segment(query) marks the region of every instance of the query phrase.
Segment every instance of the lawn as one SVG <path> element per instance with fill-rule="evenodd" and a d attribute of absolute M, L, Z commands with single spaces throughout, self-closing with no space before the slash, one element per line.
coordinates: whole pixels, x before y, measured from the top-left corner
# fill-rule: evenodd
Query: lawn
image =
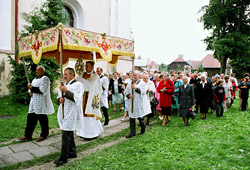
<path fill-rule="evenodd" d="M 2 142 L 10 140 L 14 138 L 18 138 L 23 136 L 25 131 L 28 108 L 28 105 L 24 105 L 12 102 L 9 97 L 2 97 L 0 100 L 0 142 Z M 49 128 L 52 129 L 57 128 L 59 127 L 57 119 L 57 112 L 58 106 L 56 103 L 56 95 L 52 95 L 52 99 L 54 106 L 55 110 L 54 114 L 48 116 L 49 122 Z M 108 111 L 110 119 L 114 119 L 123 116 L 123 113 L 113 113 L 113 108 L 111 107 Z M 34 136 L 38 137 L 41 132 L 40 128 L 40 124 L 38 123 L 34 132 Z M 100 119 L 103 123 L 104 119 L 104 118 Z"/>
<path fill-rule="evenodd" d="M 94 153 L 60 169 L 117 169 L 139 169 L 137 170 L 146 169 L 218 169 L 222 169 L 226 170 L 233 169 L 250 169 L 250 120 L 250 116 L 249 111 L 241 112 L 238 106 L 238 99 L 236 101 L 231 109 L 224 113 L 224 117 L 218 118 L 214 115 L 209 114 L 208 119 L 204 120 L 200 119 L 199 115 L 192 121 L 190 126 L 182 126 L 182 120 L 178 117 L 172 117 L 172 121 L 162 128 L 161 123 L 159 120 L 148 129 L 144 135 L 138 135 L 124 142 L 111 147 L 99 152 Z"/>

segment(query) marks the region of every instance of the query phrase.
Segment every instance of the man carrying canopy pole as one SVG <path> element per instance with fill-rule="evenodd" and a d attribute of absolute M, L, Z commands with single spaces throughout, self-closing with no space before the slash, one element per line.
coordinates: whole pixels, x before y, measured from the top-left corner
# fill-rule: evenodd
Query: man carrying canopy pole
<path fill-rule="evenodd" d="M 39 142 L 46 139 L 49 133 L 49 128 L 48 119 L 47 115 L 50 114 L 54 113 L 54 109 L 50 96 L 50 82 L 49 78 L 45 75 L 44 76 L 45 70 L 44 66 L 39 65 L 41 66 L 37 66 L 36 70 L 37 78 L 33 79 L 32 83 L 27 87 L 30 91 L 31 100 L 30 101 L 26 127 L 25 132 L 25 136 L 21 138 L 19 138 L 19 140 L 24 141 L 30 140 L 32 139 L 32 135 L 35 128 L 38 120 L 39 120 L 41 126 L 42 132 L 37 140 L 37 142 Z"/>

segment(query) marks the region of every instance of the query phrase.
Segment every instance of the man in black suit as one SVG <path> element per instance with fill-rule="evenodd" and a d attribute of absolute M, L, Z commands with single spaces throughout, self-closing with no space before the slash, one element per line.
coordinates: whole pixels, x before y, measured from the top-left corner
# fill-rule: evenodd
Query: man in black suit
<path fill-rule="evenodd" d="M 190 84 L 194 87 L 194 91 L 195 97 L 195 99 L 197 95 L 196 92 L 196 87 L 197 83 L 201 81 L 201 79 L 199 78 L 197 73 L 195 72 L 193 76 L 190 80 L 189 84 Z M 198 104 L 196 100 L 196 107 L 195 105 L 196 111 L 194 112 L 198 113 Z"/>

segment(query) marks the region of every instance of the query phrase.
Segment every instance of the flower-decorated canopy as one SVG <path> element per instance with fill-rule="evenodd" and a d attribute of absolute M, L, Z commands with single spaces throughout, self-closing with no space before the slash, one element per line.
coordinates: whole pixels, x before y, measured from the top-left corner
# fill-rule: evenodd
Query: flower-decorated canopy
<path fill-rule="evenodd" d="M 92 60 L 92 56 L 91 52 L 96 52 L 96 60 L 101 59 L 106 60 L 109 64 L 113 65 L 117 64 L 118 56 L 130 56 L 134 58 L 134 46 L 132 40 L 123 39 L 116 37 L 108 36 L 104 34 L 95 33 L 74 28 L 61 25 L 56 26 L 22 38 L 18 41 L 19 51 L 19 58 L 24 57 L 32 57 L 33 62 L 37 64 L 43 58 L 55 58 L 58 64 L 60 61 L 60 51 L 62 56 L 62 63 L 64 64 L 68 62 L 69 58 L 81 58 L 87 60 Z"/>

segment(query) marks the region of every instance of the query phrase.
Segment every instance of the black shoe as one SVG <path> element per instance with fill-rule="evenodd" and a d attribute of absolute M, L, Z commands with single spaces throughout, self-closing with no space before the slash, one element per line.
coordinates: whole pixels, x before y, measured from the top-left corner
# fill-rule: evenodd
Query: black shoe
<path fill-rule="evenodd" d="M 108 125 L 109 121 L 105 121 L 104 126 Z"/>
<path fill-rule="evenodd" d="M 59 159 L 55 161 L 54 160 L 54 165 L 55 163 L 57 167 L 58 167 L 66 163 L 67 163 L 67 161 L 63 161 L 61 158 Z"/>
<path fill-rule="evenodd" d="M 145 132 L 145 128 L 142 128 L 140 134 L 144 134 Z"/>
<path fill-rule="evenodd" d="M 126 136 L 126 138 L 130 138 L 136 135 L 130 133 L 130 134 Z"/>
<path fill-rule="evenodd" d="M 70 155 L 68 156 L 69 160 L 71 158 L 76 158 L 78 156 L 75 154 Z"/>

